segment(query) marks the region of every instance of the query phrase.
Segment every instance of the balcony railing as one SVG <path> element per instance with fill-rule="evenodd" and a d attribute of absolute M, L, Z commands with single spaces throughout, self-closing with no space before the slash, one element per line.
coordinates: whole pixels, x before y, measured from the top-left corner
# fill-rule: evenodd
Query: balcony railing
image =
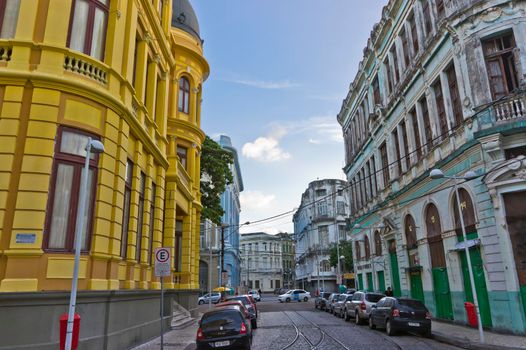
<path fill-rule="evenodd" d="M 74 55 L 73 53 L 69 53 L 64 56 L 64 68 L 69 71 L 83 75 L 105 85 L 107 84 L 107 71 L 99 64 L 97 64 L 95 60 L 89 60 L 89 59 L 79 55 Z"/>
<path fill-rule="evenodd" d="M 183 165 L 179 162 L 177 162 L 177 174 L 182 184 L 189 190 L 191 190 L 190 185 L 190 177 L 187 172 Z"/>
<path fill-rule="evenodd" d="M 493 105 L 494 118 L 496 123 L 508 122 L 513 120 L 526 117 L 526 94 L 520 94 L 518 95 L 511 96 L 503 100 L 498 102 Z"/>
<path fill-rule="evenodd" d="M 12 46 L 5 45 L 1 44 L 0 47 L 0 62 L 3 61 L 5 61 L 6 62 L 11 60 L 12 50 Z"/>

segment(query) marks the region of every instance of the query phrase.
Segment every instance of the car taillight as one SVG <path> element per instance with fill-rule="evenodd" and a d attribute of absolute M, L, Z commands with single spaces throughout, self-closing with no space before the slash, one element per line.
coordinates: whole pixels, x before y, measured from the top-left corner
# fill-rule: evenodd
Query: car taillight
<path fill-rule="evenodd" d="M 241 324 L 241 328 L 239 334 L 245 334 L 247 333 L 247 329 L 243 321 Z"/>
<path fill-rule="evenodd" d="M 393 309 L 392 312 L 392 317 L 400 317 L 400 313 L 398 309 Z"/>
<path fill-rule="evenodd" d="M 204 338 L 204 337 L 201 327 L 199 327 L 197 331 L 197 340 L 203 340 Z"/>
<path fill-rule="evenodd" d="M 431 313 L 430 312 L 426 312 L 425 318 L 427 319 L 431 319 Z"/>
<path fill-rule="evenodd" d="M 363 301 L 361 304 L 360 302 L 360 309 L 362 310 L 366 310 L 366 305 Z"/>

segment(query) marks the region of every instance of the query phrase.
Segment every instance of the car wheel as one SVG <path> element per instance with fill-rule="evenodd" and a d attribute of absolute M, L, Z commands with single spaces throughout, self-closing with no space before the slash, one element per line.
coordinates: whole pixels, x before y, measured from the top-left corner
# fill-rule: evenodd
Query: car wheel
<path fill-rule="evenodd" d="M 304 299 L 304 302 L 308 302 L 308 297 L 304 297 L 303 301 Z"/>
<path fill-rule="evenodd" d="M 291 301 L 291 299 L 290 298 L 286 298 L 286 301 L 287 303 Z"/>
<path fill-rule="evenodd" d="M 370 318 L 369 316 L 369 328 L 373 330 L 376 329 L 376 325 L 374 323 L 371 316 Z"/>
<path fill-rule="evenodd" d="M 204 304 L 204 301 L 203 300 L 199 300 L 198 303 L 200 305 Z"/>
<path fill-rule="evenodd" d="M 345 311 L 345 318 L 344 316 L 345 320 L 345 321 L 349 321 L 350 319 L 350 317 L 346 309 Z"/>
<path fill-rule="evenodd" d="M 358 311 L 355 311 L 355 323 L 356 325 L 360 325 L 361 323 L 361 321 Z"/>
<path fill-rule="evenodd" d="M 340 311 L 340 316 L 343 320 L 345 316 L 343 309 Z"/>
<path fill-rule="evenodd" d="M 251 326 L 253 329 L 257 329 L 257 322 L 256 320 L 252 320 L 251 322 Z"/>
<path fill-rule="evenodd" d="M 392 326 L 390 320 L 387 320 L 386 325 L 386 332 L 388 336 L 392 336 L 395 335 L 395 331 L 392 328 Z"/>

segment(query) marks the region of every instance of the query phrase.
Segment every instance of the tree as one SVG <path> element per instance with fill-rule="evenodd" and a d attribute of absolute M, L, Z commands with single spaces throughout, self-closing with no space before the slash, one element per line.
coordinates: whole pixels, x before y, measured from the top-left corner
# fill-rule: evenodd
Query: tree
<path fill-rule="evenodd" d="M 233 163 L 233 155 L 228 151 L 224 149 L 216 142 L 206 136 L 202 146 L 201 167 L 201 180 L 200 187 L 202 195 L 201 201 L 203 208 L 201 215 L 205 219 L 209 219 L 216 224 L 221 225 L 221 218 L 224 213 L 220 199 L 221 195 L 225 190 L 227 185 L 233 182 L 233 177 L 229 166 Z"/>
<path fill-rule="evenodd" d="M 342 272 L 345 271 L 352 272 L 354 268 L 353 264 L 352 243 L 351 241 L 340 241 L 339 252 L 341 257 L 343 254 L 344 258 L 343 268 Z M 330 248 L 330 263 L 332 267 L 336 267 L 338 262 L 337 249 L 335 245 Z"/>

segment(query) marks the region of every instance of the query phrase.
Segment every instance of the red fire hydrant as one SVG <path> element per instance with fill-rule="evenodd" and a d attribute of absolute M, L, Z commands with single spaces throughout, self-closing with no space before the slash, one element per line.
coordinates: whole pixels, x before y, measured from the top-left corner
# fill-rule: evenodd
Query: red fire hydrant
<path fill-rule="evenodd" d="M 60 350 L 64 350 L 65 348 L 66 337 L 67 329 L 68 313 L 63 313 L 60 318 Z M 73 333 L 71 348 L 74 350 L 78 348 L 79 333 L 80 327 L 80 315 L 76 313 L 74 314 Z"/>
<path fill-rule="evenodd" d="M 473 303 L 469 302 L 466 302 L 464 303 L 467 315 L 468 323 L 471 327 L 478 327 L 478 322 L 476 313 L 475 306 Z"/>

